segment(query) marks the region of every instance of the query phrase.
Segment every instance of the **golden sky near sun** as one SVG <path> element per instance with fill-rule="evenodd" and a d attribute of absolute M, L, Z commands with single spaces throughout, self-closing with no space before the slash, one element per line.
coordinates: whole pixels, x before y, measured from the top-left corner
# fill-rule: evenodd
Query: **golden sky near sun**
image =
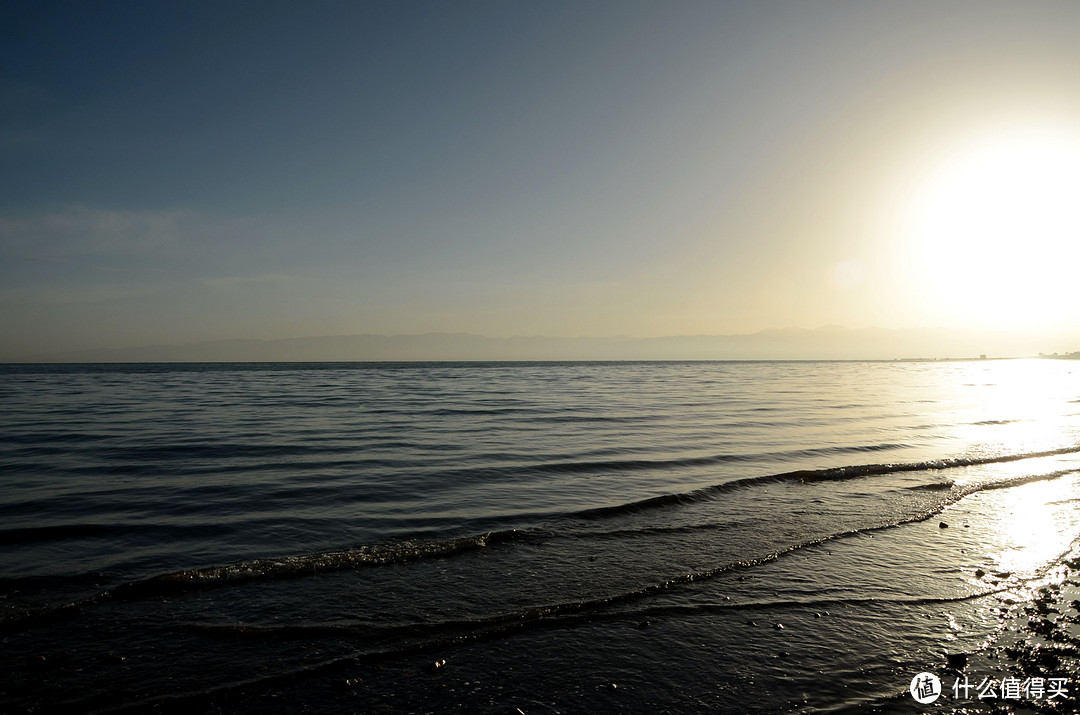
<path fill-rule="evenodd" d="M 871 125 L 879 131 L 872 141 L 853 133 L 850 143 L 831 141 L 832 163 L 816 158 L 817 182 L 802 179 L 802 195 L 770 218 L 759 207 L 745 231 L 762 236 L 764 245 L 774 236 L 787 236 L 786 249 L 761 258 L 763 281 L 755 283 L 754 305 L 773 307 L 766 319 L 776 324 L 807 326 L 805 316 L 814 315 L 813 324 L 926 327 L 1080 335 L 1080 300 L 1075 287 L 1080 258 L 1080 108 L 1032 104 L 1029 91 L 1003 91 L 990 102 L 958 102 L 935 115 L 932 105 L 924 116 L 895 114 L 895 121 L 879 117 Z"/>

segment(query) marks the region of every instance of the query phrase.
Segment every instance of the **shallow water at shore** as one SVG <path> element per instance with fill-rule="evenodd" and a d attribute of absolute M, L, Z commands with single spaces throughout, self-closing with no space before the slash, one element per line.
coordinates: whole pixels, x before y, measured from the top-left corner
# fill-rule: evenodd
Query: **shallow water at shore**
<path fill-rule="evenodd" d="M 1080 365 L 1048 361 L 979 361 L 968 363 L 717 363 L 2 367 L 5 482 L 0 558 L 6 668 L 2 690 L 8 709 L 233 711 L 684 712 L 704 709 L 727 712 L 898 707 L 913 674 L 942 665 L 946 653 L 980 651 L 1002 630 L 1002 604 L 1027 598 L 1080 536 Z"/>

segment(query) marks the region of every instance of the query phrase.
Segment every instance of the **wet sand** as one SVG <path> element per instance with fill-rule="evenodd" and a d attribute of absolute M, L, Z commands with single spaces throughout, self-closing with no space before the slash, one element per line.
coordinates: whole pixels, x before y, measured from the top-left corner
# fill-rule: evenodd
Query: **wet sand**
<path fill-rule="evenodd" d="M 957 653 L 946 658 L 942 675 L 944 706 L 948 709 L 987 712 L 1073 713 L 1080 711 L 1080 550 L 1075 549 L 1038 584 L 1026 591 L 1008 593 L 1000 598 L 1001 604 L 997 611 L 1001 630 L 986 647 L 971 654 Z"/>
<path fill-rule="evenodd" d="M 866 704 L 859 712 L 888 713 L 937 712 L 1080 713 L 1080 536 L 1075 529 L 1075 475 L 1064 475 L 1060 479 L 1002 490 L 997 494 L 984 494 L 958 503 L 956 512 L 967 524 L 948 524 L 950 533 L 959 533 L 970 542 L 964 552 L 977 556 L 967 567 L 971 581 L 983 583 L 990 593 L 939 611 L 951 621 L 953 631 L 924 669 L 940 678 L 940 695 L 932 703 L 918 704 L 909 689 L 901 690 L 886 702 Z M 1003 561 L 1026 565 L 1017 573 L 1001 569 Z M 1067 545 L 1064 551 L 1046 560 L 1046 552 Z M 1031 492 L 1044 491 L 1042 501 Z M 1048 493 L 1057 491 L 1058 500 Z M 1014 512 L 1004 511 L 1009 504 Z"/>

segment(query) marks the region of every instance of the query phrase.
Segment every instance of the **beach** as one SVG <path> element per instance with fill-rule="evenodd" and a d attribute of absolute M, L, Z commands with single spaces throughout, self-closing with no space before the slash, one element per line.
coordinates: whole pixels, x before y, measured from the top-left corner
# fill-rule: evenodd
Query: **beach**
<path fill-rule="evenodd" d="M 566 1 L 13 2 L 0 11 L 0 644 L 0 715 L 356 715 L 683 715 L 1080 713 L 1080 160 L 1080 2 L 995 0 Z"/>
<path fill-rule="evenodd" d="M 1016 712 L 1025 713 L 1076 712 L 1080 670 L 1080 553 L 1075 544 L 1068 555 L 1049 569 L 1044 578 L 1024 589 L 1013 591 L 999 599 L 997 633 L 985 646 L 971 653 L 960 652 L 947 654 L 941 670 L 943 706 L 952 705 L 961 711 Z"/>
<path fill-rule="evenodd" d="M 1080 495 L 1080 482 L 1073 476 L 1038 494 L 1039 485 L 1005 489 L 984 499 L 964 501 L 927 520 L 840 537 L 733 573 L 733 583 L 688 607 L 657 603 L 628 615 L 614 608 L 601 619 L 583 619 L 574 614 L 509 623 L 480 637 L 453 637 L 404 652 L 343 659 L 284 684 L 254 683 L 162 706 L 166 711 L 235 712 L 435 712 L 537 713 L 616 712 L 847 712 L 870 713 L 962 712 L 1075 713 L 1080 684 L 1080 531 L 1070 511 Z M 1066 552 L 1013 572 L 1036 546 L 1021 539 L 1003 544 L 998 534 L 1002 516 L 1017 499 L 1028 502 L 1023 516 L 1036 522 L 1072 525 L 1056 544 L 1069 544 Z M 872 558 L 893 577 L 877 584 L 881 595 L 860 602 L 839 595 L 855 574 L 830 570 L 830 563 L 854 564 Z M 938 675 L 941 696 L 930 704 L 916 703 L 908 684 L 920 671 Z M 944 578 L 966 582 L 964 595 L 941 599 L 921 590 L 916 584 Z M 763 581 L 788 593 L 768 598 L 757 588 Z M 756 643 L 751 657 L 737 644 L 748 639 Z M 789 594 L 801 584 L 805 594 L 795 603 Z M 702 682 L 703 671 L 716 679 Z"/>

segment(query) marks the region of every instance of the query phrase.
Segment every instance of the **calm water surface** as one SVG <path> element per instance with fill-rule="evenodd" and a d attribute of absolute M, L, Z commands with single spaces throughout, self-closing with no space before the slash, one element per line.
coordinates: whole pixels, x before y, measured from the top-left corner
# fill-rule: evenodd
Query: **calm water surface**
<path fill-rule="evenodd" d="M 115 710 L 393 712 L 653 712 L 827 710 L 887 704 L 912 676 L 949 648 L 974 647 L 988 635 L 993 594 L 1031 584 L 1080 536 L 1075 504 L 1080 494 L 1080 361 L 1019 360 L 922 363 L 711 362 L 609 363 L 81 365 L 0 366 L 0 624 L 6 662 L 0 696 L 9 711 L 111 711 Z"/>

